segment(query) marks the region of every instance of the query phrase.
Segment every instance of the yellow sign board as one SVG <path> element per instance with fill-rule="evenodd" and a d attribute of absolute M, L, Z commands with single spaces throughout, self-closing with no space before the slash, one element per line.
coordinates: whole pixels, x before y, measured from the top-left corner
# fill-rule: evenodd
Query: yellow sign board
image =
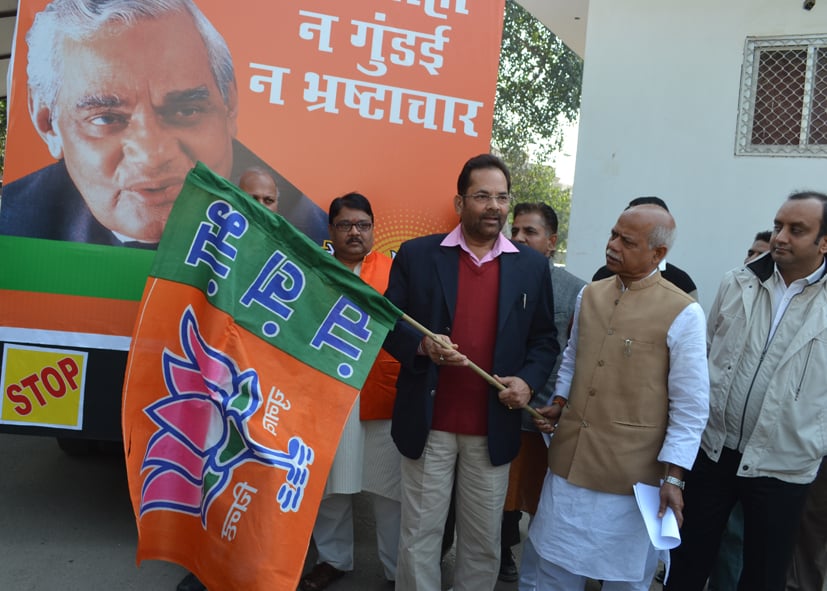
<path fill-rule="evenodd" d="M 2 403 L 0 407 L 0 423 L 63 428 L 81 430 L 83 422 L 83 403 L 87 353 L 71 350 L 6 344 L 2 361 Z"/>

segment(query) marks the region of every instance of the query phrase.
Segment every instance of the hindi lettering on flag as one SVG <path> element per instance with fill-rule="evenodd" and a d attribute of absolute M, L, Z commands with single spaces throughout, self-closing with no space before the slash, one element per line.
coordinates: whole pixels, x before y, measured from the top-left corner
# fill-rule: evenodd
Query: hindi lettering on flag
<path fill-rule="evenodd" d="M 191 173 L 173 209 L 146 284 L 129 354 L 123 397 L 123 429 L 130 493 L 137 520 L 139 541 L 137 559 L 165 559 L 192 570 L 208 588 L 256 590 L 293 589 L 297 585 L 319 503 L 343 425 L 387 333 L 402 312 L 284 220 L 261 207 L 239 189 L 199 164 Z"/>

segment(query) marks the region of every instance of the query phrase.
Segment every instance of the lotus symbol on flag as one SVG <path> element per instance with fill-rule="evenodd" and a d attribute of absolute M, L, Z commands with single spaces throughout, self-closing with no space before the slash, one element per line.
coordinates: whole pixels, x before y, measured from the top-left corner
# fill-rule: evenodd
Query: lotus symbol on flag
<path fill-rule="evenodd" d="M 140 514 L 155 510 L 171 510 L 200 516 L 205 529 L 210 505 L 230 486 L 234 469 L 245 463 L 256 462 L 285 472 L 286 476 L 275 497 L 283 512 L 299 510 L 315 453 L 300 437 L 289 438 L 286 451 L 271 449 L 254 440 L 248 429 L 248 422 L 262 403 L 259 379 L 255 369 L 240 370 L 232 358 L 207 344 L 201 335 L 193 309 L 189 306 L 180 319 L 179 334 L 184 356 L 180 357 L 165 348 L 163 355 L 163 372 L 168 395 L 143 410 L 158 428 L 149 440 L 141 471 L 145 476 L 142 488 Z"/>

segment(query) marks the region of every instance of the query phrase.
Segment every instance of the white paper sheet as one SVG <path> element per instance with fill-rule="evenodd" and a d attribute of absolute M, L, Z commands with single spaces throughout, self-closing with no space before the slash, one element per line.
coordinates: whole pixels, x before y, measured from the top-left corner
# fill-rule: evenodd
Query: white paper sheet
<path fill-rule="evenodd" d="M 650 538 L 655 548 L 659 550 L 670 550 L 680 545 L 680 534 L 676 518 L 672 509 L 668 507 L 662 519 L 657 516 L 660 504 L 659 487 L 644 484 L 639 482 L 633 487 L 636 500 L 647 529 Z"/>

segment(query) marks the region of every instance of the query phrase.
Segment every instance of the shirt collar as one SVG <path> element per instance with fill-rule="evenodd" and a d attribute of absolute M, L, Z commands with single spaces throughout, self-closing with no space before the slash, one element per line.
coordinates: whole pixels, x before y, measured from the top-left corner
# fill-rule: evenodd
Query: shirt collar
<path fill-rule="evenodd" d="M 825 260 L 822 260 L 821 264 L 814 272 L 807 276 L 791 282 L 790 286 L 801 283 L 806 286 L 817 282 L 821 278 L 825 271 Z M 786 286 L 786 284 L 778 269 L 777 263 L 775 264 L 773 274 L 775 281 L 780 282 L 780 284 Z"/>
<path fill-rule="evenodd" d="M 658 266 L 651 271 L 649 275 L 630 284 L 633 285 L 645 280 L 653 276 L 657 272 L 662 270 Z M 616 281 L 620 286 L 621 292 L 625 292 L 628 288 L 619 277 L 620 276 L 616 276 Z"/>
<path fill-rule="evenodd" d="M 140 243 L 150 245 L 154 245 L 158 242 L 150 242 L 139 240 L 117 232 L 110 230 L 117 240 L 124 244 L 131 243 Z"/>
<path fill-rule="evenodd" d="M 491 261 L 503 253 L 512 253 L 519 252 L 518 248 L 501 233 L 499 233 L 491 250 L 480 259 L 472 252 L 468 246 L 461 229 L 461 225 L 458 224 L 443 240 L 439 245 L 449 247 L 459 247 L 470 255 L 471 259 L 478 266 Z"/>

